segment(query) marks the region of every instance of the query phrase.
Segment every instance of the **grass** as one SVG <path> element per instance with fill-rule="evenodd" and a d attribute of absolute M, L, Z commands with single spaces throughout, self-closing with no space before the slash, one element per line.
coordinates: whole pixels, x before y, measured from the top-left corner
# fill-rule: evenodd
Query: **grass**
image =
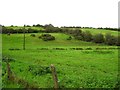
<path fill-rule="evenodd" d="M 87 47 L 91 46 L 89 47 L 100 46 L 106 46 L 107 48 L 107 45 L 97 44 L 90 42 L 79 41 L 74 39 L 70 40 L 68 40 L 66 39 L 70 36 L 63 34 L 55 33 L 51 33 L 51 35 L 55 36 L 56 40 L 54 41 L 50 41 L 46 42 L 41 40 L 41 39 L 38 38 L 38 36 L 42 35 L 40 34 L 36 34 L 36 37 L 31 37 L 30 34 L 26 34 L 26 49 L 31 49 L 35 48 L 33 49 L 46 47 L 48 48 L 61 47 L 69 48 L 72 47 L 81 47 L 79 46 L 83 47 Z M 8 36 L 4 34 L 3 37 L 5 40 L 3 40 L 4 47 L 3 46 L 3 50 L 5 47 L 5 49 L 14 48 L 18 48 L 22 49 L 23 45 L 23 34 L 13 34 L 10 36 Z M 4 44 L 5 43 L 10 43 L 8 44 Z"/>
<path fill-rule="evenodd" d="M 74 39 L 70 40 L 66 40 L 69 36 L 64 34 L 56 33 L 50 33 L 57 38 L 56 39 L 55 41 L 51 41 L 45 42 L 38 38 L 39 34 L 40 33 L 36 34 L 36 37 L 31 37 L 30 34 L 26 34 L 26 50 L 22 50 L 23 40 L 23 35 L 21 34 L 10 34 L 12 35 L 8 36 L 5 34 L 3 34 L 3 56 L 6 56 L 15 60 L 14 62 L 10 62 L 11 68 L 14 73 L 16 76 L 25 80 L 31 84 L 35 84 L 36 85 L 40 87 L 38 88 L 51 88 L 54 86 L 53 83 L 52 76 L 48 69 L 45 68 L 49 68 L 51 64 L 54 64 L 56 68 L 58 76 L 59 84 L 61 88 L 114 88 L 117 82 L 118 68 L 118 49 L 114 49 L 96 50 L 96 48 L 118 48 L 115 46 L 109 46 L 102 44 L 96 44 L 91 42 L 87 42 L 75 40 Z M 13 88 L 17 87 L 21 87 L 22 86 L 17 84 L 17 85 L 12 83 L 8 84 L 5 83 L 7 85 L 4 87 L 9 87 Z M 6 65 L 3 61 L 3 70 L 4 76 L 5 74 Z M 85 50 L 72 50 L 69 48 L 82 48 Z M 55 50 L 52 48 L 65 48 L 65 50 Z M 8 50 L 11 48 L 18 48 L 21 50 Z M 40 48 L 48 48 L 48 50 L 40 50 Z M 41 71 L 40 67 L 44 67 L 43 71 Z M 90 48 L 93 50 L 86 50 L 86 48 Z M 33 70 L 30 70 L 30 67 L 32 67 L 34 66 Z M 3 81 L 4 82 L 4 78 Z"/>
<path fill-rule="evenodd" d="M 111 35 L 118 36 L 120 33 L 120 32 L 116 31 L 107 30 L 103 29 L 86 29 L 84 28 L 80 30 L 85 31 L 89 31 L 94 35 L 95 34 L 102 33 L 104 36 L 106 33 L 110 33 Z"/>
<path fill-rule="evenodd" d="M 104 29 L 100 29 L 92 28 L 93 29 L 89 28 L 91 29 L 87 28 L 82 28 L 79 30 L 86 31 L 90 31 L 93 35 L 101 33 L 104 35 L 107 33 L 110 33 L 111 35 L 118 36 L 120 33 L 119 31 L 108 30 Z M 75 30 L 75 28 L 68 28 L 71 30 Z"/>

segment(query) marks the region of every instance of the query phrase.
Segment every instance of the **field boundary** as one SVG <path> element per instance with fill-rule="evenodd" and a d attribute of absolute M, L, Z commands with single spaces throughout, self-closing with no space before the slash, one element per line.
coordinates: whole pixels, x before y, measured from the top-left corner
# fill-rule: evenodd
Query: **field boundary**
<path fill-rule="evenodd" d="M 20 85 L 26 88 L 27 89 L 33 89 L 38 90 L 39 86 L 35 85 L 36 84 L 31 84 L 23 79 L 19 78 L 13 74 L 13 70 L 12 72 L 11 67 L 9 63 L 10 62 L 6 62 L 7 68 L 7 72 L 6 70 L 7 76 L 7 80 L 11 81 Z M 59 88 L 58 79 L 56 69 L 54 65 L 52 63 L 50 67 L 51 69 L 52 75 L 54 84 L 54 88 Z"/>
<path fill-rule="evenodd" d="M 6 61 L 7 67 L 7 79 L 11 81 L 20 85 L 21 85 L 27 89 L 29 88 L 33 89 L 31 88 L 36 88 L 37 90 L 38 86 L 37 85 L 28 83 L 28 82 L 23 79 L 19 78 L 18 77 L 14 75 L 12 71 L 9 63 L 7 62 Z"/>
<path fill-rule="evenodd" d="M 99 48 L 90 48 L 92 47 L 82 48 L 83 47 L 76 48 L 72 47 L 74 48 L 64 48 L 59 47 L 55 48 L 37 48 L 37 50 L 120 50 L 120 47 L 115 47 L 117 48 L 113 47 L 109 47 L 109 48 L 104 47 L 102 48 L 103 47 Z M 8 50 L 13 51 L 15 50 L 18 51 L 23 49 L 15 48 L 9 48 Z"/>

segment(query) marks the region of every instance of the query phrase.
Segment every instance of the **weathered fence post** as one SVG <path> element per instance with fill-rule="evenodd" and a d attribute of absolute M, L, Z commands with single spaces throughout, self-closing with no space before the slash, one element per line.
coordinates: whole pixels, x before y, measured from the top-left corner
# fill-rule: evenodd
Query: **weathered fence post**
<path fill-rule="evenodd" d="M 9 81 L 11 78 L 11 73 L 12 73 L 10 68 L 10 64 L 8 62 L 7 60 L 6 64 L 7 62 L 7 76 Z"/>
<path fill-rule="evenodd" d="M 54 88 L 59 88 L 57 75 L 56 70 L 53 64 L 51 64 L 51 69 L 53 78 L 54 84 Z"/>

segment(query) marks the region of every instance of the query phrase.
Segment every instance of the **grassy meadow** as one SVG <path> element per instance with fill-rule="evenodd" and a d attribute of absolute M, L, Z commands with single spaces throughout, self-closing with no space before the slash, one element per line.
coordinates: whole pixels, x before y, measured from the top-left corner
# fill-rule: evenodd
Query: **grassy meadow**
<path fill-rule="evenodd" d="M 70 36 L 65 34 L 59 33 L 49 33 L 54 36 L 55 36 L 56 40 L 52 41 L 44 41 L 38 38 L 42 33 L 35 33 L 36 37 L 31 37 L 27 32 L 26 37 L 26 50 L 23 50 L 23 34 L 13 34 L 9 35 L 5 34 L 2 34 L 2 51 L 3 57 L 8 57 L 14 60 L 10 62 L 10 65 L 13 73 L 16 77 L 24 80 L 30 84 L 31 84 L 38 87 L 39 88 L 53 88 L 54 86 L 50 68 L 50 65 L 53 64 L 56 68 L 58 79 L 59 87 L 62 88 L 115 88 L 117 83 L 118 67 L 118 51 L 117 46 L 110 46 L 102 44 L 98 44 L 91 42 L 86 42 L 78 40 L 75 40 L 73 37 L 71 41 L 66 39 Z M 2 75 L 3 88 L 24 88 L 24 82 L 19 83 L 19 82 L 8 81 L 6 77 L 8 73 L 5 73 L 6 69 L 6 63 L 2 62 Z M 115 35 L 119 33 L 116 31 L 109 31 Z M 97 30 L 89 30 L 92 32 L 97 34 Z M 99 30 L 100 32 L 104 33 L 108 32 L 103 30 Z M 62 48 L 62 50 L 56 50 L 56 48 Z M 75 50 L 72 48 L 78 48 L 81 50 Z M 20 50 L 11 50 L 15 48 Z"/>
<path fill-rule="evenodd" d="M 111 35 L 118 36 L 120 33 L 120 32 L 114 31 L 103 29 L 89 29 L 83 28 L 80 30 L 85 31 L 89 31 L 94 35 L 95 34 L 102 33 L 104 36 L 106 33 L 110 33 Z"/>

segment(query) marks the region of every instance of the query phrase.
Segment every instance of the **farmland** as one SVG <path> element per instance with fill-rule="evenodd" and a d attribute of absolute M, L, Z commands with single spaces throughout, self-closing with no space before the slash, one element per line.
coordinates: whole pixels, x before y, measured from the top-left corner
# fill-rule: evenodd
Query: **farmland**
<path fill-rule="evenodd" d="M 11 69 L 13 73 L 16 77 L 24 80 L 30 84 L 38 87 L 39 88 L 52 88 L 55 86 L 54 85 L 50 69 L 50 65 L 53 64 L 56 68 L 58 79 L 58 81 L 60 88 L 115 88 L 118 82 L 117 78 L 118 74 L 118 46 L 110 46 L 103 44 L 99 44 L 91 42 L 87 42 L 79 40 L 77 40 L 72 37 L 71 41 L 66 39 L 70 36 L 69 35 L 62 33 L 48 33 L 57 38 L 53 41 L 44 41 L 38 38 L 42 33 L 34 33 L 36 37 L 31 37 L 30 35 L 32 34 L 28 33 L 26 35 L 26 50 L 23 50 L 23 34 L 13 34 L 9 35 L 5 34 L 2 34 L 2 46 L 3 57 L 7 57 L 12 59 L 13 61 L 10 62 Z M 3 83 L 3 88 L 24 88 L 24 82 L 18 83 L 20 82 L 7 81 L 6 77 L 7 73 L 5 73 L 6 69 L 6 64 L 3 60 L 2 64 L 3 66 L 2 72 L 3 78 L 2 77 Z M 109 31 L 114 34 L 113 35 L 117 36 L 119 32 L 115 31 Z M 97 33 L 97 30 L 90 29 L 93 33 Z M 105 31 L 100 30 L 100 32 L 105 33 L 107 33 Z"/>
<path fill-rule="evenodd" d="M 119 34 L 120 34 L 120 32 L 107 30 L 103 29 L 82 29 L 83 31 L 87 31 L 85 30 L 89 31 L 94 34 L 101 33 L 105 35 L 106 33 L 110 33 L 115 36 Z"/>

